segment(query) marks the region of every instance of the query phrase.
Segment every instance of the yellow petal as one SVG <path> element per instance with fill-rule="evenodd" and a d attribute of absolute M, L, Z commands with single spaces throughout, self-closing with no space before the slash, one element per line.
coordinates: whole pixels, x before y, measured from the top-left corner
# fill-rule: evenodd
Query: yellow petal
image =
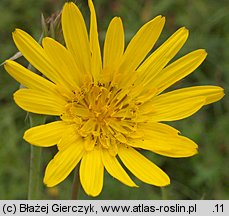
<path fill-rule="evenodd" d="M 81 159 L 83 155 L 83 144 L 81 143 L 72 143 L 70 147 L 69 147 L 63 151 L 59 151 L 52 160 L 51 160 L 46 168 L 45 173 L 44 182 L 48 187 L 52 187 L 58 184 L 64 180 L 76 166 L 79 162 Z"/>
<path fill-rule="evenodd" d="M 160 72 L 166 65 L 177 53 L 179 51 L 186 41 L 188 37 L 188 30 L 184 28 L 180 28 L 155 51 L 146 59 L 138 69 L 139 74 L 141 78 L 136 82 L 143 84 L 145 87 L 147 84 L 152 85 L 151 79 L 152 81 L 156 74 Z"/>
<path fill-rule="evenodd" d="M 18 106 L 27 111 L 39 114 L 54 115 L 60 115 L 63 113 L 64 107 L 66 103 L 64 100 L 59 97 L 55 95 L 48 94 L 45 92 L 29 89 L 19 89 L 14 95 L 14 99 Z"/>
<path fill-rule="evenodd" d="M 7 71 L 13 78 L 26 87 L 29 88 L 46 92 L 53 92 L 54 94 L 56 86 L 51 82 L 36 74 L 27 69 L 16 62 L 9 60 L 7 60 L 4 65 L 4 66 Z"/>
<path fill-rule="evenodd" d="M 154 98 L 149 102 L 142 105 L 141 110 L 142 113 L 148 113 L 148 118 L 152 121 L 173 121 L 185 118 L 193 114 L 199 110 L 203 106 L 217 101 L 221 99 L 224 95 L 223 88 L 216 86 L 196 86 L 192 87 L 180 89 L 163 94 L 159 95 Z"/>
<path fill-rule="evenodd" d="M 194 155 L 198 153 L 198 147 L 196 143 L 195 143 L 191 140 L 183 136 L 169 136 L 165 137 L 160 137 L 160 139 L 145 140 L 144 142 L 138 143 L 137 144 L 137 140 L 134 140 L 135 145 L 129 144 L 132 146 L 138 148 L 143 148 L 164 156 L 176 158 L 189 157 Z"/>
<path fill-rule="evenodd" d="M 75 90 L 80 84 L 82 80 L 81 72 L 80 72 L 75 63 L 74 59 L 69 51 L 62 45 L 53 39 L 47 37 L 43 39 L 42 44 L 44 48 L 45 52 L 50 59 L 56 66 L 58 70 L 60 79 L 62 83 L 61 84 L 68 88 Z"/>
<path fill-rule="evenodd" d="M 153 78 L 152 83 L 158 90 L 157 93 L 158 94 L 165 90 L 167 88 L 191 73 L 203 62 L 207 55 L 206 51 L 202 49 L 200 49 L 192 52 L 182 57 L 166 67 L 161 72 L 157 74 L 157 76 Z"/>
<path fill-rule="evenodd" d="M 123 75 L 123 77 L 127 75 L 131 76 L 131 74 L 139 65 L 141 63 L 152 48 L 156 42 L 163 28 L 165 22 L 165 18 L 161 16 L 157 16 L 157 17 L 143 25 L 140 29 L 132 39 L 128 45 L 124 53 L 121 64 L 119 70 Z"/>
<path fill-rule="evenodd" d="M 141 109 L 141 113 L 145 113 L 149 112 L 148 118 L 152 121 L 172 121 L 182 119 L 187 117 L 193 114 L 199 110 L 202 106 L 220 100 L 224 95 L 223 88 L 216 86 L 197 86 L 175 90 L 161 95 L 157 96 L 148 103 L 144 104 Z"/>
<path fill-rule="evenodd" d="M 91 71 L 95 82 L 98 82 L 100 78 L 101 74 L 102 67 L 101 54 L 99 42 L 97 27 L 97 23 L 95 9 L 92 0 L 88 0 L 88 3 L 91 15 L 90 20 L 90 40 L 91 58 Z"/>
<path fill-rule="evenodd" d="M 77 133 L 77 127 L 74 123 L 70 125 L 69 125 L 66 127 L 65 128 L 64 134 L 62 136 L 60 140 L 57 144 L 57 146 L 59 151 L 63 151 L 71 146 L 72 143 L 83 143 L 82 137 Z"/>
<path fill-rule="evenodd" d="M 123 25 L 122 22 L 121 18 L 116 17 L 114 18 L 113 18 L 109 25 L 106 35 L 104 44 L 103 63 L 103 69 L 105 73 L 103 76 L 107 76 L 109 80 L 110 81 L 111 81 L 113 74 L 115 70 L 118 66 L 121 60 L 122 54 L 123 56 L 125 42 Z"/>
<path fill-rule="evenodd" d="M 145 136 L 146 134 L 146 137 L 151 137 L 151 131 L 157 133 L 160 137 L 162 134 L 175 135 L 176 135 L 180 133 L 178 130 L 166 124 L 155 122 L 147 122 L 145 123 L 139 123 L 138 126 L 138 130 L 142 131 Z M 155 136 L 155 135 L 156 134 L 152 135 Z"/>
<path fill-rule="evenodd" d="M 138 178 L 143 182 L 157 186 L 165 186 L 169 184 L 170 184 L 170 180 L 168 176 L 158 167 L 157 166 L 142 155 L 131 147 L 126 147 L 122 145 L 120 145 L 118 152 L 118 154 L 120 158 L 126 167 Z"/>
<path fill-rule="evenodd" d="M 206 102 L 206 97 L 199 95 L 197 95 L 193 97 L 189 97 L 189 95 L 181 94 L 173 94 L 171 91 L 170 93 L 166 93 L 156 97 L 150 101 L 150 103 L 143 104 L 141 108 L 141 112 L 146 114 L 148 119 L 151 121 L 173 121 L 182 119 L 192 115 L 193 114 L 199 110 Z"/>
<path fill-rule="evenodd" d="M 131 187 L 135 187 L 137 186 L 130 178 L 126 172 L 122 167 L 118 161 L 115 156 L 111 156 L 109 152 L 107 152 L 109 151 L 104 149 L 102 152 L 102 157 L 103 163 L 106 169 L 110 175 L 117 179 L 124 184 L 125 184 Z"/>
<path fill-rule="evenodd" d="M 156 42 L 161 32 L 165 22 L 165 18 L 161 16 L 157 16 L 157 17 L 143 25 L 140 29 L 132 39 L 128 45 L 125 51 L 120 69 L 120 71 L 134 71 L 143 60 L 152 48 Z"/>
<path fill-rule="evenodd" d="M 67 2 L 69 3 L 65 3 L 62 13 L 62 24 L 63 32 L 67 48 L 71 52 L 74 57 L 75 62 L 77 65 L 82 74 L 86 74 L 90 75 L 90 61 L 91 63 L 90 50 L 88 36 L 88 35 L 84 19 L 80 11 L 76 5 L 72 2 Z"/>
<path fill-rule="evenodd" d="M 138 128 L 139 126 L 139 130 L 141 130 L 144 135 L 143 139 L 129 139 L 128 144 L 129 145 L 136 148 L 140 148 L 152 151 L 159 154 L 170 157 L 188 157 L 193 155 L 197 153 L 197 149 L 198 147 L 196 143 L 195 143 L 191 140 L 185 137 L 181 136 L 178 135 L 178 131 L 175 129 L 167 125 L 158 123 L 139 123 Z"/>
<path fill-rule="evenodd" d="M 104 171 L 104 167 L 102 163 L 101 153 L 99 149 L 95 147 L 92 151 L 88 151 L 83 157 L 80 166 L 80 179 L 82 186 L 84 190 L 88 195 L 95 196 L 99 195 L 102 189 L 103 185 Z"/>
<path fill-rule="evenodd" d="M 26 59 L 38 70 L 51 80 L 56 83 L 61 83 L 61 80 L 58 79 L 58 74 L 56 69 L 46 54 L 43 49 L 30 35 L 23 31 L 17 28 L 13 34 L 13 38 L 16 45 L 19 50 Z"/>
<path fill-rule="evenodd" d="M 197 86 L 184 88 L 176 90 L 160 95 L 159 97 L 163 98 L 164 97 L 170 97 L 171 99 L 174 98 L 174 99 L 177 98 L 181 99 L 182 98 L 191 98 L 195 101 L 195 97 L 205 97 L 205 105 L 215 102 L 221 99 L 224 95 L 224 89 L 218 86 L 209 86 L 205 85 L 207 86 Z"/>
<path fill-rule="evenodd" d="M 28 142 L 36 146 L 47 147 L 55 145 L 59 142 L 62 136 L 65 132 L 68 127 L 69 126 L 62 121 L 57 121 L 55 122 L 49 123 L 47 124 L 34 127 L 31 128 L 26 131 L 23 138 Z"/>

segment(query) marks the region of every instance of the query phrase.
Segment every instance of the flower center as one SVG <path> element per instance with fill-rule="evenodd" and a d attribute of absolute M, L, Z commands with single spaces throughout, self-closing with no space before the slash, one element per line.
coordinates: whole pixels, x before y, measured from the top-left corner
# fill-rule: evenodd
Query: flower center
<path fill-rule="evenodd" d="M 120 89 L 114 86 L 106 86 L 102 84 L 95 85 L 92 83 L 82 87 L 80 90 L 73 91 L 71 98 L 65 108 L 65 112 L 61 116 L 62 121 L 67 121 L 76 125 L 76 133 L 81 136 L 84 140 L 86 150 L 92 150 L 97 145 L 110 151 L 115 155 L 117 152 L 117 145 L 121 143 L 127 143 L 127 139 L 133 135 L 137 128 L 137 123 L 133 120 L 136 118 L 138 111 L 138 107 L 128 95 L 128 90 Z"/>

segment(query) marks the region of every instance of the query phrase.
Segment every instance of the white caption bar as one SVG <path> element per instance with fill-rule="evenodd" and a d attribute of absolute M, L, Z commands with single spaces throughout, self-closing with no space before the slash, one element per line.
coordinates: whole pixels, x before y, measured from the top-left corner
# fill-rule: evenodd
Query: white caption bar
<path fill-rule="evenodd" d="M 76 215 L 97 215 L 101 216 L 110 215 L 120 216 L 127 215 L 141 215 L 164 216 L 184 216 L 188 215 L 193 216 L 224 216 L 229 215 L 229 200 L 191 200 L 187 201 L 183 200 L 165 200 L 167 201 L 161 200 L 114 200 L 88 200 L 66 201 L 68 200 L 57 201 L 37 200 L 39 201 L 15 200 L 0 200 L 0 216 L 6 215 L 25 216 L 37 215 L 35 216 L 50 216 L 69 215 L 67 216 Z"/>

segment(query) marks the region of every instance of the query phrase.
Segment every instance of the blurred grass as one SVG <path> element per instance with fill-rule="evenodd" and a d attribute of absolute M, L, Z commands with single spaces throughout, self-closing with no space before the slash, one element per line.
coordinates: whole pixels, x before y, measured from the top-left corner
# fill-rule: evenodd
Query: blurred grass
<path fill-rule="evenodd" d="M 166 16 L 167 21 L 163 32 L 156 46 L 160 44 L 177 29 L 182 26 L 186 26 L 190 31 L 189 39 L 178 55 L 179 56 L 198 48 L 205 48 L 208 53 L 207 60 L 191 75 L 177 84 L 175 88 L 187 86 L 210 84 L 219 85 L 225 88 L 226 95 L 222 101 L 205 107 L 196 114 L 187 119 L 171 123 L 174 127 L 178 128 L 182 133 L 195 141 L 199 144 L 199 154 L 191 158 L 179 159 L 167 158 L 146 152 L 147 157 L 164 169 L 171 176 L 171 185 L 167 188 L 169 199 L 229 199 L 229 148 L 228 142 L 229 138 L 228 94 L 229 68 L 229 18 L 228 13 L 229 9 L 228 0 L 215 1 L 215 0 L 178 1 L 158 0 L 94 0 L 97 11 L 101 40 L 103 40 L 109 22 L 113 16 L 121 16 L 124 23 L 126 38 L 126 44 L 141 25 L 155 16 L 159 14 Z M 0 74 L 0 199 L 26 199 L 28 184 L 29 160 L 29 145 L 22 140 L 23 132 L 28 126 L 25 119 L 26 113 L 16 106 L 12 99 L 13 92 L 18 88 L 18 84 L 8 76 L 1 66 Z M 10 57 L 17 51 L 11 38 L 11 33 L 16 28 L 24 29 L 38 39 L 41 30 L 40 21 L 41 11 L 46 17 L 62 7 L 65 1 L 61 0 L 0 0 L 0 63 Z M 106 173 L 103 193 L 96 199 L 161 199 L 161 189 L 142 183 L 134 178 L 140 187 L 136 189 L 129 188 L 115 180 Z M 72 175 L 57 187 L 50 189 L 42 187 L 43 199 L 69 199 L 71 192 L 71 184 L 73 177 Z M 55 147 L 43 149 L 43 170 L 56 151 Z M 88 19 L 88 8 L 85 0 L 78 0 L 76 3 Z M 81 191 L 81 199 L 93 199 L 87 196 Z"/>

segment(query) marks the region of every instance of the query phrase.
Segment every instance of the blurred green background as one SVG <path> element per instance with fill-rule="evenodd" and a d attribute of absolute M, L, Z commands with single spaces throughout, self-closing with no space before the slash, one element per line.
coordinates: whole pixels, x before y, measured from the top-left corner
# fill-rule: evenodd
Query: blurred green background
<path fill-rule="evenodd" d="M 188 1 L 178 0 L 174 1 L 162 0 L 94 0 L 97 12 L 101 41 L 103 41 L 107 26 L 113 16 L 119 16 L 123 19 L 127 43 L 142 24 L 159 14 L 166 16 L 167 20 L 164 30 L 156 46 L 160 44 L 176 30 L 185 25 L 190 31 L 189 39 L 176 58 L 198 48 L 206 48 L 208 55 L 206 61 L 191 75 L 177 84 L 174 88 L 187 86 L 211 84 L 224 87 L 226 95 L 221 101 L 207 106 L 191 117 L 171 124 L 181 131 L 183 135 L 187 136 L 199 144 L 199 154 L 191 158 L 177 159 L 163 157 L 147 152 L 147 156 L 166 171 L 171 178 L 171 185 L 165 189 L 169 199 L 229 199 L 229 120 L 228 109 L 229 105 L 227 101 L 229 77 L 229 5 L 227 0 L 202 0 Z M 29 168 L 30 145 L 22 140 L 23 133 L 28 127 L 26 113 L 15 105 L 12 99 L 12 95 L 20 86 L 0 66 L 0 199 L 27 199 Z M 41 30 L 40 18 L 42 12 L 46 18 L 61 8 L 65 1 L 61 0 L 0 0 L 0 63 L 12 56 L 17 50 L 12 40 L 11 34 L 15 28 L 22 28 L 31 34 L 38 40 Z M 104 191 L 95 199 L 161 199 L 161 189 L 142 183 L 133 177 L 140 187 L 135 189 L 123 185 L 105 173 Z M 71 192 L 71 185 L 73 178 L 72 173 L 64 182 L 54 188 L 48 189 L 42 184 L 41 199 L 69 199 Z M 45 148 L 43 152 L 42 176 L 48 162 L 56 152 L 56 148 Z M 76 0 L 76 2 L 88 21 L 88 9 L 86 0 Z M 80 198 L 85 199 L 93 199 L 84 194 L 81 189 Z"/>

